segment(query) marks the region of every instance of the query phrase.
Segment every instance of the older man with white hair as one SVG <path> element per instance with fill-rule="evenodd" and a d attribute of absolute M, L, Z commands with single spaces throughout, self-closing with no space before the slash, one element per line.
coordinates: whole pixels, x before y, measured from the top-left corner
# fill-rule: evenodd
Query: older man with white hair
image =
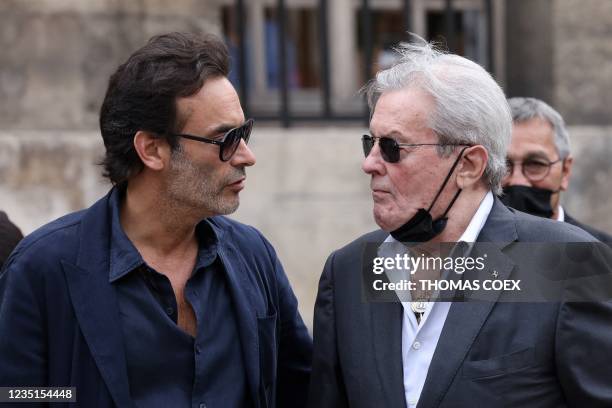
<path fill-rule="evenodd" d="M 497 199 L 505 172 L 506 149 L 510 141 L 512 120 L 504 93 L 485 70 L 465 58 L 439 51 L 418 37 L 413 43 L 400 45 L 398 63 L 380 73 L 365 87 L 372 113 L 369 134 L 362 137 L 365 158 L 361 168 L 370 177 L 374 219 L 380 228 L 331 253 L 322 272 L 315 308 L 313 370 L 308 401 L 312 408 L 339 407 L 517 407 L 612 406 L 611 367 L 603 363 L 612 353 L 612 304 L 603 302 L 527 302 L 473 301 L 439 301 L 422 292 L 412 301 L 375 302 L 365 296 L 364 277 L 386 242 L 410 250 L 440 243 L 490 243 L 494 249 L 488 255 L 497 261 L 492 279 L 506 280 L 516 273 L 515 263 L 507 254 L 521 242 L 590 242 L 594 238 L 576 227 L 511 210 Z M 471 252 L 475 244 L 456 245 Z M 379 252 L 367 250 L 374 243 Z"/>
<path fill-rule="evenodd" d="M 503 179 L 504 193 L 502 201 L 513 208 L 535 215 L 566 222 L 580 227 L 601 241 L 612 244 L 612 236 L 580 222 L 568 214 L 561 205 L 560 200 L 561 192 L 567 190 L 569 186 L 573 162 L 573 158 L 570 151 L 570 139 L 562 116 L 554 109 L 543 101 L 535 98 L 516 97 L 508 99 L 513 119 L 512 140 L 507 153 L 507 176 Z"/>

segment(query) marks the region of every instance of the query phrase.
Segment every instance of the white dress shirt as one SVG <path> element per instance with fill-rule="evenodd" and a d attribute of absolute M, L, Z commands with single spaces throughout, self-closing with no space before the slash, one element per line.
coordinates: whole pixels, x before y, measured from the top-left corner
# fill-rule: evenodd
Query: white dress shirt
<path fill-rule="evenodd" d="M 410 302 L 402 302 L 404 311 L 402 325 L 402 345 L 403 381 L 406 401 L 408 408 L 414 408 L 418 403 L 437 344 L 452 302 L 427 302 L 425 311 L 418 325 L 415 315 L 410 306 Z M 458 241 L 475 242 L 489 215 L 494 201 L 492 193 L 489 191 L 483 199 L 478 209 Z M 398 243 L 393 237 L 389 236 L 384 242 L 388 243 Z"/>
<path fill-rule="evenodd" d="M 562 206 L 560 205 L 558 205 L 557 217 L 556 220 L 562 222 L 564 222 L 565 221 L 564 210 Z"/>

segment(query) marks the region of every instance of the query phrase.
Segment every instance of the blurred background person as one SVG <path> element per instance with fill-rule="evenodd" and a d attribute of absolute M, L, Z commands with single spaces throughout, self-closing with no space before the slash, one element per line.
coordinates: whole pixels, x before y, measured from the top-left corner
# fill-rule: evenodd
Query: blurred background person
<path fill-rule="evenodd" d="M 507 174 L 503 181 L 504 193 L 502 200 L 506 205 L 527 213 L 569 223 L 585 230 L 602 242 L 612 242 L 612 236 L 580 222 L 566 212 L 560 202 L 561 192 L 568 190 L 574 159 L 571 154 L 569 134 L 562 116 L 553 108 L 541 100 L 534 98 L 515 97 L 509 99 L 513 120 L 512 138 L 507 157 Z"/>
<path fill-rule="evenodd" d="M 0 210 L 0 269 L 12 251 L 23 237 L 22 233 L 18 227 L 10 221 L 6 213 Z"/>

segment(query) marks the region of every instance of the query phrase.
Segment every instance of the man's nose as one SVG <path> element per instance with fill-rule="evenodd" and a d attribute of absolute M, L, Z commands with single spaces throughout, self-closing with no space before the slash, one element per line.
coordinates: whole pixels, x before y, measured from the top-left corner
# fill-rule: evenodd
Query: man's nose
<path fill-rule="evenodd" d="M 239 145 L 235 153 L 231 159 L 231 164 L 236 167 L 245 166 L 253 166 L 256 162 L 256 158 L 254 154 L 247 145 L 244 140 L 241 140 Z"/>
<path fill-rule="evenodd" d="M 367 174 L 373 175 L 374 174 L 384 174 L 385 172 L 384 162 L 380 152 L 379 144 L 375 143 L 367 157 L 363 161 L 361 166 L 363 171 Z"/>

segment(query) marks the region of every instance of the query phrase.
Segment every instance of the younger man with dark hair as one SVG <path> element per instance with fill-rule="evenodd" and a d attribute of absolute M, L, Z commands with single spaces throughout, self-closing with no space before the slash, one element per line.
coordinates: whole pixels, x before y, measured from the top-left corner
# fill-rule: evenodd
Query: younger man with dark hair
<path fill-rule="evenodd" d="M 137 406 L 160 407 L 298 407 L 304 402 L 310 373 L 311 341 L 297 308 L 297 301 L 271 244 L 255 229 L 221 216 L 235 211 L 246 179 L 245 168 L 255 164 L 255 157 L 247 145 L 253 122 L 244 118 L 238 97 L 228 79 L 228 55 L 225 47 L 216 37 L 174 33 L 154 37 L 114 72 L 101 110 L 100 125 L 107 153 L 103 162 L 105 174 L 114 185 L 108 195 L 86 210 L 71 214 L 47 225 L 25 238 L 10 258 L 0 283 L 0 386 L 76 386 L 78 402 L 86 407 Z"/>

